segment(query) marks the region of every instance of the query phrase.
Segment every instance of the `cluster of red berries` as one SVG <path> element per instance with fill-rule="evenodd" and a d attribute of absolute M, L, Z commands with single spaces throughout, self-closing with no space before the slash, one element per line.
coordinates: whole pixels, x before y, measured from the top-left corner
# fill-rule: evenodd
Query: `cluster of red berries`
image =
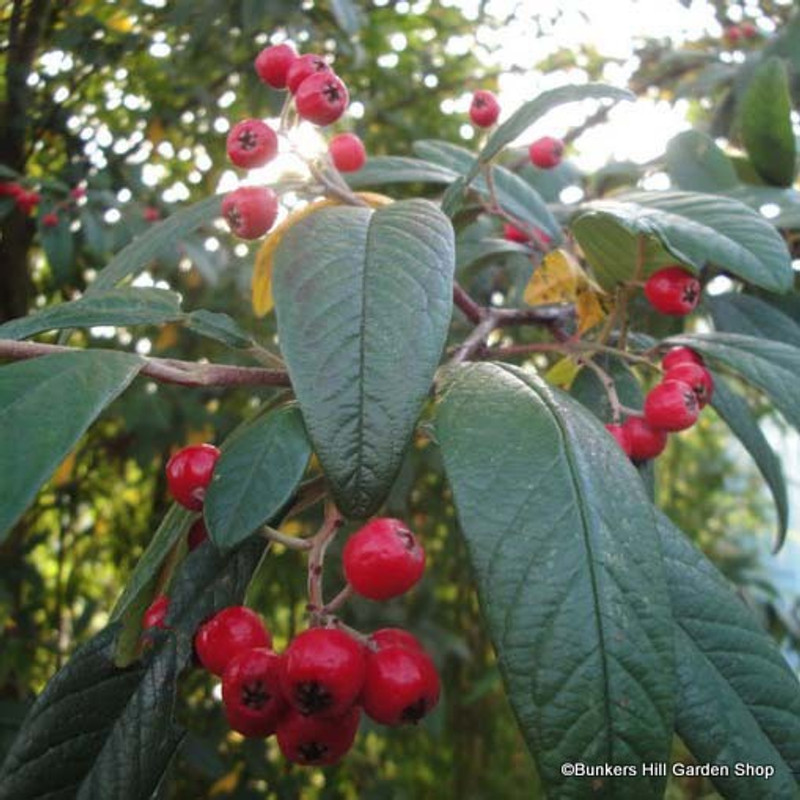
<path fill-rule="evenodd" d="M 292 96 L 295 110 L 300 118 L 321 126 L 329 125 L 341 117 L 350 101 L 347 87 L 322 56 L 315 54 L 298 55 L 290 44 L 280 44 L 265 48 L 255 59 L 255 70 L 262 82 L 275 89 L 288 91 Z M 269 187 L 241 187 L 226 196 L 222 204 L 222 213 L 234 233 L 241 238 L 253 239 L 264 235 L 274 224 L 278 211 L 278 197 Z M 227 136 L 227 154 L 233 165 L 246 169 L 261 167 L 270 162 L 278 153 L 278 132 L 260 119 L 247 119 L 236 124 Z M 358 171 L 366 161 L 366 152 L 360 138 L 353 134 L 341 134 L 334 137 L 329 144 L 329 155 L 334 166 L 341 172 Z"/>
<path fill-rule="evenodd" d="M 641 462 L 658 456 L 666 446 L 668 433 L 684 430 L 694 425 L 700 412 L 711 400 L 714 387 L 712 376 L 705 367 L 701 356 L 688 347 L 674 347 L 663 357 L 662 364 L 664 375 L 662 381 L 647 394 L 644 404 L 643 417 L 629 416 L 622 425 L 610 424 L 605 426 L 626 454 L 634 461 Z"/>
<path fill-rule="evenodd" d="M 0 182 L 0 196 L 5 196 L 10 197 L 14 200 L 17 208 L 28 216 L 41 201 L 41 194 L 35 191 L 26 189 L 20 184 L 16 182 Z"/>
<path fill-rule="evenodd" d="M 279 746 L 286 759 L 304 765 L 328 765 L 336 762 L 350 749 L 357 731 L 362 709 L 373 721 L 390 726 L 419 722 L 438 702 L 441 684 L 434 663 L 414 636 L 400 629 L 382 629 L 365 638 L 342 629 L 336 619 L 322 609 L 311 609 L 325 626 L 313 627 L 298 635 L 281 655 L 273 652 L 271 636 L 255 612 L 240 606 L 223 609 L 199 628 L 194 639 L 196 656 L 205 669 L 222 678 L 222 698 L 230 727 L 246 737 L 266 737 L 276 734 Z M 342 554 L 343 571 L 351 591 L 370 600 L 386 600 L 404 594 L 421 579 L 425 567 L 425 552 L 419 541 L 401 520 L 380 517 L 369 522 L 349 537 Z M 166 470 L 169 492 L 178 503 L 192 510 L 200 511 L 220 452 L 210 444 L 186 446 L 169 459 Z M 141 619 L 144 630 L 167 627 L 169 596 L 159 595 Z M 200 518 L 188 534 L 191 549 L 208 536 Z"/>
<path fill-rule="evenodd" d="M 726 28 L 724 34 L 724 38 L 729 45 L 734 45 L 743 39 L 751 40 L 759 36 L 759 31 L 757 27 L 753 22 L 746 21 L 739 25 L 731 25 Z"/>

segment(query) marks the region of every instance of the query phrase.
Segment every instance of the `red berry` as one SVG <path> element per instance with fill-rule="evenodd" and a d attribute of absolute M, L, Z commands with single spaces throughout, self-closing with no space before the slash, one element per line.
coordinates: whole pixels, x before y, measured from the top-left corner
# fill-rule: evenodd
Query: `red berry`
<path fill-rule="evenodd" d="M 222 676 L 229 662 L 242 652 L 256 648 L 271 648 L 271 637 L 258 614 L 245 606 L 232 606 L 223 609 L 200 626 L 195 635 L 194 640 L 195 651 L 202 665 L 215 675 Z"/>
<path fill-rule="evenodd" d="M 645 399 L 644 408 L 645 420 L 653 427 L 661 430 L 672 431 L 679 431 L 689 428 L 696 422 L 699 412 L 699 405 L 695 394 L 691 386 L 681 381 L 667 379 L 649 392 Z"/>
<path fill-rule="evenodd" d="M 372 633 L 369 637 L 370 642 L 375 645 L 376 649 L 381 649 L 389 647 L 400 647 L 415 650 L 423 650 L 421 643 L 409 632 L 399 628 L 385 628 Z"/>
<path fill-rule="evenodd" d="M 16 205 L 24 214 L 30 214 L 33 210 L 41 201 L 41 196 L 38 192 L 32 191 L 27 191 L 23 189 L 15 195 Z"/>
<path fill-rule="evenodd" d="M 678 380 L 688 384 L 694 390 L 700 409 L 704 408 L 712 399 L 714 386 L 713 379 L 709 371 L 701 365 L 693 363 L 681 363 L 667 370 L 664 380 Z"/>
<path fill-rule="evenodd" d="M 362 695 L 362 701 L 365 713 L 377 722 L 392 726 L 407 723 L 417 723 L 438 703 L 440 692 L 440 683 L 437 671 L 431 659 L 424 651 L 395 646 L 368 653 L 366 673 Z"/>
<path fill-rule="evenodd" d="M 48 228 L 57 227 L 59 223 L 59 218 L 57 213 L 52 213 L 52 212 L 42 216 L 41 220 L 43 226 Z"/>
<path fill-rule="evenodd" d="M 287 73 L 286 80 L 286 86 L 292 94 L 295 94 L 302 83 L 309 77 L 314 74 L 321 73 L 332 73 L 331 68 L 322 56 L 315 54 L 308 54 L 296 58 L 290 66 Z"/>
<path fill-rule="evenodd" d="M 385 600 L 402 594 L 416 584 L 423 574 L 425 563 L 425 552 L 417 539 L 400 519 L 380 518 L 372 521 L 350 536 L 345 546 L 342 558 L 345 576 L 357 594 L 373 600 Z"/>
<path fill-rule="evenodd" d="M 161 214 L 158 208 L 150 206 L 147 206 L 143 211 L 143 217 L 146 221 L 151 222 L 155 222 L 161 220 Z"/>
<path fill-rule="evenodd" d="M 171 457 L 166 466 L 166 473 L 169 492 L 178 503 L 191 510 L 198 510 L 202 508 L 206 489 L 211 479 L 215 465 L 221 451 L 209 444 L 201 444 L 188 446 L 180 450 Z"/>
<path fill-rule="evenodd" d="M 70 190 L 70 194 L 71 198 L 75 200 L 79 200 L 86 197 L 87 191 L 85 187 L 78 186 Z"/>
<path fill-rule="evenodd" d="M 664 370 L 669 370 L 679 364 L 688 363 L 694 363 L 703 366 L 705 362 L 701 356 L 693 350 L 687 347 L 679 346 L 670 349 L 662 359 L 662 366 Z"/>
<path fill-rule="evenodd" d="M 756 26 L 751 22 L 746 22 L 741 25 L 741 33 L 746 39 L 750 39 L 755 38 L 758 34 L 758 30 Z"/>
<path fill-rule="evenodd" d="M 274 733 L 279 720 L 288 709 L 288 705 L 280 690 L 281 658 L 270 649 L 260 647 L 243 651 L 230 660 L 222 675 L 222 696 L 227 718 L 231 728 L 248 737 L 267 737 Z"/>
<path fill-rule="evenodd" d="M 500 114 L 500 106 L 495 95 L 491 92 L 486 90 L 479 90 L 474 93 L 469 111 L 470 118 L 474 125 L 481 127 L 489 127 L 495 124 Z"/>
<path fill-rule="evenodd" d="M 623 424 L 630 447 L 630 458 L 634 461 L 644 461 L 657 457 L 665 449 L 668 437 L 666 431 L 655 429 L 641 417 L 629 417 Z"/>
<path fill-rule="evenodd" d="M 727 28 L 725 32 L 725 38 L 730 44 L 734 44 L 738 42 L 741 38 L 742 34 L 742 30 L 738 26 L 732 25 Z"/>
<path fill-rule="evenodd" d="M 339 77 L 329 71 L 311 75 L 302 82 L 296 92 L 295 101 L 298 114 L 303 118 L 315 124 L 323 126 L 334 122 L 341 117 L 349 102 L 349 95 L 346 87 Z"/>
<path fill-rule="evenodd" d="M 255 239 L 267 232 L 273 225 L 278 213 L 278 202 L 276 194 L 270 188 L 245 186 L 237 189 L 227 195 L 222 202 L 222 213 L 234 234 L 245 239 Z"/>
<path fill-rule="evenodd" d="M 226 144 L 228 157 L 233 164 L 242 168 L 255 168 L 263 166 L 275 157 L 278 151 L 278 140 L 277 135 L 271 127 L 259 119 L 249 119 L 237 123 L 231 130 L 228 135 Z"/>
<path fill-rule="evenodd" d="M 291 708 L 277 726 L 277 739 L 281 752 L 287 760 L 297 764 L 322 766 L 331 765 L 339 761 L 351 748 L 357 732 L 360 719 L 360 708 L 351 706 L 342 716 L 330 718 L 306 717 Z"/>
<path fill-rule="evenodd" d="M 689 314 L 696 306 L 699 300 L 701 290 L 700 283 L 696 276 L 684 269 L 676 266 L 662 269 L 652 274 L 648 279 L 644 288 L 645 295 L 654 308 L 665 315 L 682 316 Z"/>
<path fill-rule="evenodd" d="M 0 196 L 8 196 L 14 198 L 18 197 L 25 192 L 24 188 L 19 184 L 15 182 L 0 182 Z"/>
<path fill-rule="evenodd" d="M 144 613 L 142 620 L 142 626 L 143 630 L 148 630 L 154 628 L 167 629 L 165 622 L 169 607 L 169 597 L 165 595 L 159 595 L 153 601 Z"/>
<path fill-rule="evenodd" d="M 351 636 L 339 629 L 312 628 L 298 635 L 290 644 L 284 654 L 284 667 L 281 677 L 282 690 L 289 703 L 302 714 L 308 715 L 337 716 L 343 714 L 356 700 L 362 688 L 364 677 L 364 648 Z"/>
<path fill-rule="evenodd" d="M 189 551 L 192 551 L 208 539 L 208 532 L 203 519 L 199 518 L 194 522 L 189 531 L 187 539 Z"/>
<path fill-rule="evenodd" d="M 283 43 L 265 48 L 259 53 L 254 62 L 255 70 L 262 82 L 276 89 L 285 89 L 287 82 L 287 77 L 289 69 L 298 58 L 297 53 L 291 45 Z"/>
<path fill-rule="evenodd" d="M 561 162 L 564 150 L 564 145 L 561 140 L 551 137 L 543 137 L 529 145 L 529 156 L 530 160 L 533 165 L 542 169 L 547 169 L 555 167 Z"/>
<path fill-rule="evenodd" d="M 526 243 L 531 239 L 526 233 L 510 223 L 506 223 L 503 227 L 503 235 L 506 240 L 521 243 Z"/>
<path fill-rule="evenodd" d="M 336 168 L 341 172 L 350 172 L 359 171 L 366 161 L 366 153 L 363 143 L 357 135 L 350 133 L 344 133 L 333 137 L 329 145 L 329 153 Z"/>
<path fill-rule="evenodd" d="M 606 424 L 606 429 L 614 438 L 627 457 L 631 457 L 632 452 L 630 438 L 629 440 L 628 432 L 624 425 L 612 424 Z"/>

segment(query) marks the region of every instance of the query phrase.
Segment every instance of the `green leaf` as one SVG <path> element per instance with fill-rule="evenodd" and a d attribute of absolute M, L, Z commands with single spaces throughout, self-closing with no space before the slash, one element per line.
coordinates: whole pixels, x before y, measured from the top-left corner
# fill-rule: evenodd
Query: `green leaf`
<path fill-rule="evenodd" d="M 341 30 L 351 36 L 353 36 L 358 33 L 361 27 L 361 15 L 358 6 L 351 0 L 330 0 L 331 10 L 335 19 Z"/>
<path fill-rule="evenodd" d="M 309 433 L 343 514 L 366 518 L 380 506 L 393 481 L 442 354 L 452 311 L 452 283 L 454 268 L 454 235 L 450 221 L 431 202 L 410 199 L 375 210 L 351 207 L 324 208 L 301 220 L 287 232 L 276 253 L 273 286 L 280 344 Z"/>
<path fill-rule="evenodd" d="M 698 351 L 706 358 L 729 367 L 749 382 L 761 389 L 794 427 L 800 429 L 800 406 L 796 400 L 800 395 L 800 349 L 778 342 L 738 334 L 718 333 L 686 334 L 669 338 L 662 343 L 666 346 L 684 345 Z"/>
<path fill-rule="evenodd" d="M 457 264 L 457 269 L 461 270 L 490 258 L 512 254 L 521 255 L 530 257 L 531 249 L 525 245 L 503 239 L 487 238 L 458 237 L 456 242 Z"/>
<path fill-rule="evenodd" d="M 747 800 L 797 797 L 798 785 L 792 774 L 800 775 L 800 685 L 770 636 L 762 629 L 728 583 L 709 562 L 663 514 L 658 513 L 658 525 L 674 620 L 679 692 L 676 713 L 676 730 L 698 762 L 729 766 L 730 776 L 710 777 L 713 784 L 725 798 Z M 735 775 L 735 764 L 772 765 L 776 773 L 769 778 Z"/>
<path fill-rule="evenodd" d="M 180 296 L 176 293 L 161 289 L 132 287 L 105 290 L 68 302 L 46 308 L 22 318 L 12 320 L 0 326 L 0 338 L 20 340 L 47 331 L 66 328 L 91 327 L 100 325 L 119 327 L 130 325 L 156 324 L 181 319 L 183 315 L 180 308 Z"/>
<path fill-rule="evenodd" d="M 728 193 L 732 197 L 758 211 L 766 205 L 778 206 L 779 212 L 777 216 L 769 216 L 769 222 L 777 228 L 800 229 L 800 192 L 794 189 L 782 189 L 773 187 L 755 186 L 748 184 L 743 184 Z"/>
<path fill-rule="evenodd" d="M 209 534 L 216 545 L 224 549 L 234 546 L 249 536 L 260 526 L 274 519 L 290 500 L 302 478 L 311 455 L 311 446 L 308 440 L 299 408 L 293 404 L 258 417 L 243 428 L 224 446 L 205 498 L 204 513 Z"/>
<path fill-rule="evenodd" d="M 51 227 L 44 226 L 40 223 L 39 228 L 41 243 L 45 253 L 49 267 L 57 284 L 61 285 L 70 282 L 75 272 L 75 259 L 73 235 L 70 229 L 70 220 L 66 214 L 58 214 L 58 225 Z"/>
<path fill-rule="evenodd" d="M 154 224 L 144 233 L 137 237 L 114 257 L 103 270 L 99 272 L 96 279 L 87 290 L 87 294 L 92 294 L 104 289 L 109 289 L 127 277 L 137 274 L 165 250 L 174 246 L 175 242 L 202 225 L 220 216 L 222 197 L 216 194 L 171 215 L 164 221 Z"/>
<path fill-rule="evenodd" d="M 158 786 L 184 734 L 173 721 L 178 674 L 192 663 L 192 638 L 199 622 L 221 608 L 241 602 L 251 577 L 264 550 L 263 542 L 251 540 L 226 557 L 210 545 L 203 545 L 188 556 L 173 583 L 167 623 L 170 630 L 157 636 L 145 661 L 121 670 L 113 663 L 117 625 L 106 629 L 75 653 L 39 696 L 26 720 L 0 772 L 0 800 L 32 800 L 47 797 L 90 799 L 109 796 L 119 800 L 149 800 Z"/>
<path fill-rule="evenodd" d="M 753 458 L 758 468 L 766 481 L 773 496 L 778 516 L 778 530 L 774 547 L 775 553 L 782 546 L 786 536 L 788 523 L 788 497 L 781 462 L 769 444 L 761 430 L 746 400 L 734 392 L 718 373 L 712 373 L 714 381 L 714 391 L 711 404 Z"/>
<path fill-rule="evenodd" d="M 707 134 L 692 129 L 680 133 L 669 142 L 666 153 L 666 167 L 673 184 L 680 189 L 688 191 L 714 193 L 734 189 L 740 185 L 734 166 L 728 157 Z"/>
<path fill-rule="evenodd" d="M 579 209 L 570 226 L 602 286 L 611 290 L 617 283 L 630 279 L 635 272 L 637 236 L 646 237 L 645 276 L 676 260 L 695 273 L 712 264 L 754 285 L 776 292 L 787 292 L 794 283 L 790 257 L 783 239 L 767 220 L 737 201 L 713 195 L 671 191 L 667 192 L 641 192 L 626 194 L 618 200 L 604 200 L 586 204 Z"/>
<path fill-rule="evenodd" d="M 345 175 L 348 184 L 354 188 L 369 186 L 399 183 L 425 183 L 448 184 L 453 182 L 458 177 L 456 173 L 448 169 L 421 159 L 390 156 L 369 157 L 361 170 Z"/>
<path fill-rule="evenodd" d="M 479 164 L 488 162 L 507 145 L 519 137 L 535 122 L 550 110 L 567 103 L 595 99 L 605 99 L 614 101 L 635 99 L 634 95 L 626 90 L 601 84 L 586 84 L 561 87 L 543 92 L 534 99 L 524 104 L 505 121 L 496 128 L 479 154 L 475 165 L 467 176 L 468 180 L 478 174 Z"/>
<path fill-rule="evenodd" d="M 784 62 L 779 57 L 772 57 L 764 60 L 756 67 L 739 105 L 739 115 L 738 122 L 743 143 L 753 165 L 761 177 L 770 184 L 788 187 L 793 183 L 796 165 L 796 146 L 791 117 L 792 107 L 787 71 Z"/>
<path fill-rule="evenodd" d="M 583 367 L 571 385 L 569 394 L 589 410 L 604 424 L 613 422 L 613 413 L 608 394 L 599 376 L 593 370 Z M 614 382 L 618 397 L 622 404 L 631 408 L 642 408 L 644 399 L 641 387 L 635 375 L 623 361 L 617 358 L 601 357 L 596 360 L 599 366 L 604 369 Z"/>
<path fill-rule="evenodd" d="M 225 313 L 209 311 L 203 308 L 190 313 L 186 317 L 186 327 L 193 332 L 221 343 L 227 346 L 238 349 L 247 349 L 253 347 L 254 342 L 251 336 L 233 319 Z"/>
<path fill-rule="evenodd" d="M 707 305 L 711 312 L 715 329 L 720 332 L 737 333 L 760 338 L 770 339 L 800 348 L 800 326 L 790 317 L 769 303 L 752 295 L 731 292 L 709 298 Z"/>
<path fill-rule="evenodd" d="M 668 760 L 673 728 L 674 671 L 671 622 L 654 515 L 633 467 L 603 428 L 581 405 L 522 370 L 508 365 L 480 363 L 449 370 L 443 378 L 444 387 L 436 411 L 436 433 L 479 588 L 482 609 L 515 714 L 535 758 L 548 795 L 561 798 L 661 798 L 665 779 L 645 776 L 605 778 L 597 786 L 589 779 L 563 777 L 560 766 L 567 762 L 626 765 Z"/>
<path fill-rule="evenodd" d="M 61 462 L 100 412 L 128 386 L 143 364 L 142 359 L 129 354 L 110 351 L 88 351 L 69 353 L 60 353 L 0 367 L 0 473 L 3 477 L 3 490 L 0 494 L 0 542 L 34 497 L 41 486 Z"/>

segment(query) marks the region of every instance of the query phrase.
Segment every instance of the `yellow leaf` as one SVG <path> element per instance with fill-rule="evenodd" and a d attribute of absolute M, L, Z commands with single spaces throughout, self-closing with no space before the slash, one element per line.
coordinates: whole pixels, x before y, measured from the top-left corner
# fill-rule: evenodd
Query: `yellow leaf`
<path fill-rule="evenodd" d="M 75 451 L 71 451 L 66 457 L 59 466 L 52 477 L 52 482 L 54 486 L 58 487 L 63 485 L 68 482 L 72 475 L 74 469 L 76 458 Z"/>
<path fill-rule="evenodd" d="M 583 286 L 578 289 L 575 305 L 578 324 L 578 330 L 582 334 L 589 330 L 602 321 L 605 317 L 606 313 L 601 303 L 597 292 L 593 291 L 589 286 Z"/>
<path fill-rule="evenodd" d="M 162 327 L 158 335 L 154 344 L 154 350 L 157 352 L 162 352 L 177 345 L 179 337 L 178 332 L 178 325 L 169 322 Z"/>
<path fill-rule="evenodd" d="M 219 795 L 231 795 L 237 788 L 242 770 L 242 765 L 237 765 L 233 770 L 216 781 L 209 789 L 209 797 L 215 797 Z"/>
<path fill-rule="evenodd" d="M 564 357 L 550 368 L 544 377 L 547 382 L 565 388 L 569 387 L 580 369 L 579 365 L 571 357 Z"/>
<path fill-rule="evenodd" d="M 341 205 L 341 200 L 325 199 L 310 204 L 292 213 L 279 225 L 271 231 L 261 246 L 255 258 L 252 282 L 252 304 L 255 315 L 259 317 L 264 316 L 272 310 L 274 304 L 272 294 L 272 276 L 274 255 L 278 246 L 289 230 L 301 220 L 322 208 L 335 205 Z M 374 208 L 392 203 L 392 199 L 383 195 L 369 192 L 362 192 L 356 194 Z"/>
<path fill-rule="evenodd" d="M 107 22 L 107 27 L 110 29 L 120 33 L 127 33 L 131 32 L 134 26 L 134 20 L 122 11 L 118 11 L 109 18 Z"/>

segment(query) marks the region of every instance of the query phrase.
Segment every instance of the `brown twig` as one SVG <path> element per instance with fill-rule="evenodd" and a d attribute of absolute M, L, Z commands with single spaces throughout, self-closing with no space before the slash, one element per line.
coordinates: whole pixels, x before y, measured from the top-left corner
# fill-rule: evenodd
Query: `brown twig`
<path fill-rule="evenodd" d="M 308 609 L 311 616 L 312 624 L 322 623 L 324 615 L 323 610 L 325 605 L 323 597 L 323 572 L 325 552 L 329 544 L 344 522 L 344 519 L 334 504 L 330 501 L 326 503 L 324 522 L 319 530 L 312 539 L 312 546 L 309 557 L 308 568 Z"/>

